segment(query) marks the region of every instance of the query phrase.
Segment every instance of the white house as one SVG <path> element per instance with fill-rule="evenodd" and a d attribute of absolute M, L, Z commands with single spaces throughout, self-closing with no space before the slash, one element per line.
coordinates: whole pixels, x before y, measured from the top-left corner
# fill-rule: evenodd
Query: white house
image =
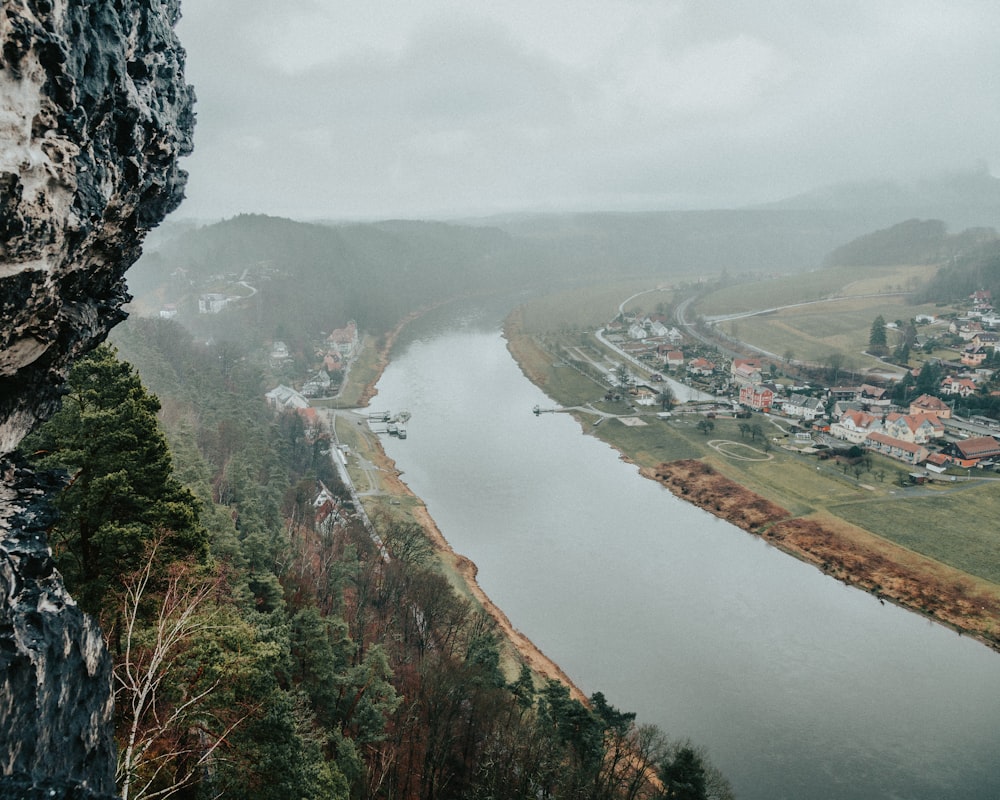
<path fill-rule="evenodd" d="M 963 397 L 967 397 L 976 393 L 977 388 L 975 382 L 968 378 L 957 378 L 952 376 L 948 376 L 943 380 L 940 388 L 943 394 L 954 395 L 956 394 Z"/>
<path fill-rule="evenodd" d="M 810 421 L 814 420 L 824 415 L 825 411 L 825 406 L 822 400 L 799 394 L 792 394 L 789 398 L 785 399 L 782 404 L 782 410 L 786 415 L 800 418 Z"/>
<path fill-rule="evenodd" d="M 306 397 L 322 397 L 326 395 L 331 385 L 331 378 L 325 370 L 321 370 L 303 384 L 301 394 Z"/>
<path fill-rule="evenodd" d="M 687 364 L 687 373 L 694 375 L 709 376 L 714 373 L 715 365 L 706 359 L 700 357 L 694 359 Z"/>
<path fill-rule="evenodd" d="M 682 352 L 677 350 L 669 350 L 664 357 L 664 363 L 668 369 L 673 370 L 680 369 L 684 363 L 684 357 Z"/>
<path fill-rule="evenodd" d="M 734 359 L 731 365 L 730 373 L 733 381 L 740 386 L 749 386 L 755 384 L 760 383 L 762 379 L 762 364 L 760 360 L 755 358 L 748 358 L 746 359 Z"/>
<path fill-rule="evenodd" d="M 265 394 L 265 398 L 270 406 L 277 410 L 295 410 L 309 407 L 309 401 L 302 394 L 291 388 L 283 385 L 279 385 Z"/>
<path fill-rule="evenodd" d="M 928 457 L 929 451 L 921 445 L 897 439 L 882 433 L 872 432 L 864 441 L 864 446 L 868 449 L 873 450 L 887 456 L 915 466 Z"/>
<path fill-rule="evenodd" d="M 270 356 L 270 359 L 274 361 L 279 361 L 289 358 L 289 351 L 287 345 L 283 342 L 279 340 L 275 340 L 272 345 Z"/>
<path fill-rule="evenodd" d="M 198 302 L 199 313 L 206 314 L 215 314 L 220 312 L 225 308 L 228 303 L 229 299 L 226 295 L 215 293 L 208 293 L 200 295 Z"/>
<path fill-rule="evenodd" d="M 341 355 L 344 359 L 349 359 L 357 353 L 360 343 L 359 333 L 355 321 L 350 321 L 342 328 L 336 329 L 330 334 L 327 340 Z"/>
<path fill-rule="evenodd" d="M 869 433 L 882 431 L 881 421 L 873 415 L 863 411 L 850 410 L 839 420 L 830 426 L 830 434 L 853 444 L 860 444 L 864 442 Z"/>
<path fill-rule="evenodd" d="M 649 326 L 649 333 L 654 337 L 667 337 L 669 333 L 669 328 L 659 321 L 653 320 Z"/>
<path fill-rule="evenodd" d="M 923 444 L 944 435 L 944 426 L 936 416 L 932 414 L 905 415 L 901 414 L 889 414 L 883 425 L 884 432 L 892 438 L 916 444 Z"/>

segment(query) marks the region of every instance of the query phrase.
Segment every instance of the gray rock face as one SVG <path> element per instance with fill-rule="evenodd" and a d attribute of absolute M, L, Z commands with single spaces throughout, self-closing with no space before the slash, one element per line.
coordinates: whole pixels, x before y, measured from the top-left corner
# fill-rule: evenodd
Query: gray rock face
<path fill-rule="evenodd" d="M 111 663 L 96 622 L 79 611 L 54 568 L 44 535 L 52 513 L 44 494 L 57 487 L 40 486 L 35 474 L 6 462 L 1 465 L 4 481 L 1 525 L 6 529 L 0 545 L 0 658 L 4 674 L 0 690 L 0 763 L 4 777 L 0 782 L 0 796 L 7 797 L 16 782 L 21 784 L 18 796 L 32 797 L 31 789 L 77 787 L 79 797 L 111 797 L 114 791 L 115 750 L 112 735 Z"/>
<path fill-rule="evenodd" d="M 72 603 L 52 562 L 43 536 L 49 513 L 37 479 L 5 458 L 28 432 L 57 408 L 62 383 L 73 360 L 102 341 L 124 314 L 120 307 L 127 299 L 123 275 L 139 255 L 144 235 L 181 202 L 186 175 L 176 161 L 191 150 L 194 96 L 183 77 L 183 54 L 172 29 L 179 16 L 179 0 L 4 0 L 0 17 L 0 471 L 0 797 L 111 797 L 114 792 L 114 748 L 111 736 L 111 670 L 98 628 Z"/>
<path fill-rule="evenodd" d="M 36 420 L 51 414 L 69 361 L 101 341 L 123 315 L 119 308 L 126 299 L 123 273 L 138 258 L 143 235 L 181 202 L 186 174 L 177 167 L 177 158 L 191 151 L 193 91 L 183 83 L 183 55 L 172 29 L 179 14 L 179 0 L 115 2 L 111 0 L 5 0 L 0 25 L 0 144 L 0 307 L 4 319 L 0 335 L 0 453 L 10 452 Z"/>

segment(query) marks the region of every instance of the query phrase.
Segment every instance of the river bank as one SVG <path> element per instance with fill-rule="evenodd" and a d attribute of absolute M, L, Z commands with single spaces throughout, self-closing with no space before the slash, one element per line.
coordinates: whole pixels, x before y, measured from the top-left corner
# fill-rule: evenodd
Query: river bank
<path fill-rule="evenodd" d="M 725 476 L 699 458 L 685 458 L 650 466 L 648 453 L 629 452 L 629 448 L 609 442 L 625 459 L 636 462 L 643 476 L 662 484 L 677 496 L 769 542 L 778 549 L 820 569 L 831 577 L 912 611 L 975 638 L 994 649 L 1000 649 L 1000 597 L 995 590 L 967 574 L 887 540 L 823 511 L 796 515 L 767 496 L 766 487 L 756 486 L 756 492 Z M 518 328 L 516 314 L 509 316 L 503 328 L 508 350 L 526 377 L 543 391 L 552 377 L 553 356 Z M 574 414 L 584 429 L 597 434 L 581 416 Z"/>
<path fill-rule="evenodd" d="M 478 568 L 472 560 L 456 552 L 444 536 L 423 502 L 406 484 L 394 462 L 385 452 L 377 435 L 365 436 L 369 449 L 367 456 L 379 470 L 382 491 L 390 497 L 407 500 L 413 518 L 419 524 L 434 547 L 443 568 L 459 578 L 468 594 L 493 620 L 504 639 L 516 655 L 516 661 L 527 665 L 537 677 L 558 681 L 569 688 L 572 697 L 583 703 L 588 703 L 587 697 L 562 668 L 551 659 L 530 639 L 513 625 L 507 615 L 490 598 L 478 583 L 477 576 Z M 366 407 L 377 394 L 376 384 L 390 361 L 392 349 L 404 328 L 424 314 L 426 310 L 408 315 L 377 343 L 369 343 L 376 349 L 374 363 L 377 369 L 366 374 L 366 382 L 358 388 L 359 407 Z"/>

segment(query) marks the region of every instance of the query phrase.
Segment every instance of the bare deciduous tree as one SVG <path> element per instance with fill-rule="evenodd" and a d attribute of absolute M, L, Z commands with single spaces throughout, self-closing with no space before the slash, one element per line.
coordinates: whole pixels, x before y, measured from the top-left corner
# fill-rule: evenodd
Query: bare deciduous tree
<path fill-rule="evenodd" d="M 228 734 L 246 718 L 246 713 L 220 722 L 209 701 L 226 678 L 222 670 L 205 680 L 205 669 L 196 669 L 197 680 L 174 674 L 178 656 L 202 638 L 219 632 L 224 625 L 217 619 L 219 609 L 213 601 L 223 579 L 217 575 L 201 576 L 195 566 L 181 561 L 171 564 L 165 580 L 156 574 L 156 555 L 163 536 L 151 545 L 145 565 L 125 585 L 123 607 L 121 611 L 120 654 L 114 670 L 116 706 L 123 720 L 117 777 L 122 800 L 151 800 L 170 797 L 194 781 Z"/>

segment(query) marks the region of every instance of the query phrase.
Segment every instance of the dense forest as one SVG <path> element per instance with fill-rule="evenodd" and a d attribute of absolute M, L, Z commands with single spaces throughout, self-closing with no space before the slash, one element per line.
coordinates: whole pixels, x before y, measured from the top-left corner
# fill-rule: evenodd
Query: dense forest
<path fill-rule="evenodd" d="M 997 245 L 998 238 L 996 232 L 989 228 L 968 229 L 956 234 L 949 234 L 945 223 L 939 220 L 923 220 L 913 219 L 865 235 L 832 251 L 823 262 L 830 266 L 873 266 L 939 264 Z"/>
<path fill-rule="evenodd" d="M 115 662 L 119 784 L 124 799 L 159 797 L 304 798 L 694 798 L 731 796 L 727 784 L 697 747 L 636 722 L 635 714 L 616 709 L 599 692 L 584 706 L 560 683 L 540 680 L 526 669 L 507 675 L 500 664 L 500 643 L 491 618 L 456 594 L 436 567 L 432 549 L 419 526 L 377 520 L 385 555 L 350 512 L 350 505 L 330 465 L 328 440 L 309 436 L 299 415 L 274 415 L 261 401 L 266 375 L 252 352 L 196 342 L 175 323 L 158 319 L 131 321 L 115 335 L 122 352 L 104 346 L 74 368 L 62 411 L 23 444 L 38 468 L 66 470 L 58 521 L 50 534 L 57 563 L 85 609 L 100 618 Z M 144 365 L 140 377 L 122 357 Z"/>
<path fill-rule="evenodd" d="M 941 302 L 965 300 L 978 291 L 989 291 L 995 303 L 1000 296 L 1000 240 L 994 238 L 956 254 L 952 260 L 940 268 L 933 279 L 924 286 L 915 298 L 917 302 Z"/>

